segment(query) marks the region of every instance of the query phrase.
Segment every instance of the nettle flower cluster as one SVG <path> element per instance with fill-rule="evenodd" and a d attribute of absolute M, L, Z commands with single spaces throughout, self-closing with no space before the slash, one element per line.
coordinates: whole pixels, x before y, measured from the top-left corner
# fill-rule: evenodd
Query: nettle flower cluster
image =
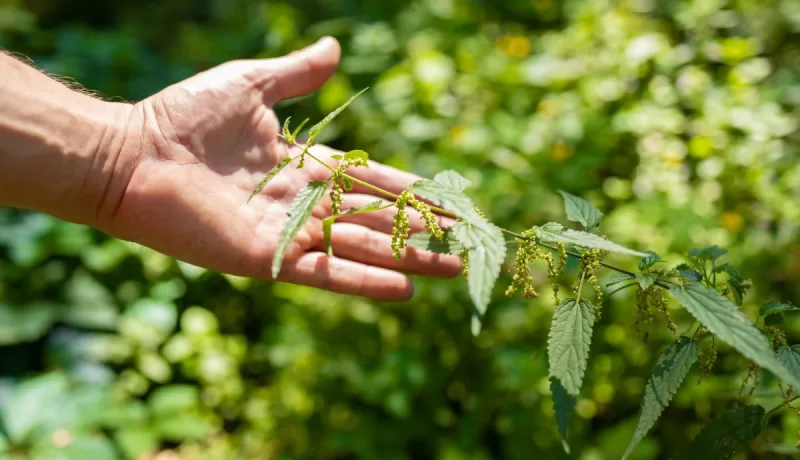
<path fill-rule="evenodd" d="M 299 192 L 281 232 L 272 267 L 273 278 L 279 274 L 286 249 L 327 191 L 331 199 L 332 215 L 323 220 L 323 234 L 328 255 L 334 257 L 330 242 L 331 226 L 338 217 L 396 208 L 391 245 L 395 258 L 401 258 L 406 247 L 461 256 L 470 297 L 474 303 L 472 329 L 478 335 L 494 287 L 505 264 L 508 248 L 515 249 L 512 280 L 505 294 L 521 294 L 527 298 L 539 297 L 530 266 L 537 261 L 546 265 L 556 305 L 547 344 L 551 390 L 558 428 L 566 451 L 568 426 L 585 377 L 594 325 L 601 317 L 602 300 L 624 289 L 635 289 L 636 328 L 647 337 L 651 328 L 660 323 L 672 333 L 676 340 L 661 353 L 645 388 L 640 420 L 624 457 L 628 457 L 653 426 L 697 361 L 703 375 L 712 371 L 717 355 L 717 338 L 739 352 L 751 363 L 731 409 L 721 414 L 679 452 L 676 458 L 726 459 L 755 439 L 768 424 L 770 416 L 789 406 L 798 413 L 796 388 L 800 388 L 800 345 L 790 345 L 781 327 L 784 314 L 799 309 L 787 303 L 775 302 L 764 304 L 754 325 L 739 308 L 750 285 L 731 264 L 720 261 L 727 251 L 715 246 L 690 251 L 686 262 L 669 269 L 656 253 L 635 251 L 617 244 L 596 233 L 603 214 L 583 198 L 562 192 L 567 220 L 580 224 L 581 230 L 566 228 L 558 223 L 547 223 L 518 233 L 493 225 L 464 192 L 472 184 L 453 170 L 441 172 L 431 180 L 420 180 L 398 195 L 348 175 L 348 168 L 368 166 L 368 153 L 357 149 L 337 157 L 338 167 L 332 167 L 308 151 L 317 135 L 361 93 L 357 94 L 309 130 L 306 144 L 299 146 L 296 137 L 306 122 L 290 133 L 288 118 L 282 132 L 287 143 L 301 147 L 301 154 L 281 160 L 255 189 L 251 198 L 294 159 L 300 169 L 308 157 L 330 169 L 328 180 L 310 182 Z M 751 401 L 762 372 L 775 377 L 783 401 L 768 411 Z M 342 192 L 350 190 L 357 182 L 392 201 L 380 200 L 360 208 L 341 210 Z M 578 260 L 577 280 L 569 296 L 560 300 L 560 287 L 568 257 Z M 609 264 L 603 260 L 610 252 L 640 258 L 635 273 Z M 424 219 L 427 231 L 410 235 L 408 209 L 415 209 Z M 605 295 L 596 275 L 602 267 L 619 273 L 605 285 L 615 290 Z M 668 310 L 672 298 L 689 313 L 679 327 Z M 437 214 L 455 219 L 454 225 L 442 229 L 437 220 Z"/>

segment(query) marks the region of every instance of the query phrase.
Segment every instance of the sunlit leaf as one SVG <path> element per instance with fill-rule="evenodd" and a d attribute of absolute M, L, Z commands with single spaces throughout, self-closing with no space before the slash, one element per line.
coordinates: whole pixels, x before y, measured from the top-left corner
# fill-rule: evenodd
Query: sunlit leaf
<path fill-rule="evenodd" d="M 330 113 L 322 120 L 313 126 L 309 130 L 309 143 L 311 143 L 316 136 L 327 126 L 359 96 L 365 92 L 369 88 L 366 88 L 354 95 L 343 104 Z"/>
<path fill-rule="evenodd" d="M 482 320 L 489 303 L 494 285 L 500 273 L 500 269 L 506 256 L 506 246 L 504 237 L 499 228 L 488 222 L 484 221 L 479 224 L 460 221 L 452 227 L 452 236 L 467 249 L 468 255 L 469 271 L 467 276 L 468 290 L 479 315 L 478 320 Z M 480 322 L 473 318 L 472 327 L 473 334 L 477 334 L 480 329 Z"/>
<path fill-rule="evenodd" d="M 291 162 L 292 158 L 288 156 L 281 159 L 274 167 L 270 169 L 265 177 L 257 186 L 252 192 L 250 196 L 247 201 L 248 202 L 256 195 L 283 169 Z"/>
<path fill-rule="evenodd" d="M 408 245 L 415 248 L 441 254 L 451 254 L 458 255 L 463 252 L 464 246 L 454 237 L 449 229 L 443 229 L 444 239 L 440 240 L 426 232 L 419 232 L 411 235 L 408 240 Z"/>
<path fill-rule="evenodd" d="M 796 379 L 800 380 L 800 345 L 795 345 L 789 346 L 783 345 L 778 348 L 777 352 L 778 358 L 783 365 Z"/>
<path fill-rule="evenodd" d="M 288 217 L 282 229 L 277 246 L 275 251 L 271 269 L 273 278 L 277 278 L 280 271 L 286 250 L 289 245 L 294 239 L 300 229 L 309 218 L 315 206 L 319 203 L 327 188 L 327 182 L 321 181 L 315 181 L 309 183 L 302 189 L 298 193 L 292 204 Z"/>
<path fill-rule="evenodd" d="M 541 241 L 548 243 L 553 243 L 560 242 L 565 244 L 588 248 L 594 248 L 640 257 L 644 257 L 648 254 L 626 248 L 610 241 L 598 235 L 590 233 L 568 229 L 557 223 L 549 223 L 539 227 L 532 227 L 536 235 Z"/>
<path fill-rule="evenodd" d="M 569 298 L 562 301 L 555 310 L 550 330 L 548 341 L 549 373 L 550 377 L 558 379 L 569 394 L 575 396 L 579 395 L 588 359 L 595 316 L 594 306 L 588 301 L 584 299 Z"/>
<path fill-rule="evenodd" d="M 785 312 L 796 311 L 800 311 L 800 308 L 788 303 L 782 302 L 770 302 L 765 304 L 760 308 L 759 315 L 765 317 L 774 314 Z"/>
<path fill-rule="evenodd" d="M 26 440 L 32 434 L 34 430 L 47 420 L 52 409 L 57 405 L 69 388 L 69 384 L 65 374 L 58 372 L 41 375 L 25 381 L 17 385 L 1 410 L 4 430 L 10 440 L 16 443 L 20 443 Z"/>
<path fill-rule="evenodd" d="M 457 191 L 463 191 L 471 186 L 471 182 L 455 171 L 451 170 L 448 170 L 437 173 L 432 180 Z"/>
<path fill-rule="evenodd" d="M 559 191 L 563 198 L 567 219 L 571 221 L 581 223 L 586 230 L 591 230 L 597 227 L 602 219 L 603 215 L 596 207 L 584 199 L 563 191 Z"/>
<path fill-rule="evenodd" d="M 714 289 L 708 288 L 698 283 L 690 283 L 683 286 L 674 286 L 669 290 L 672 296 L 712 333 L 731 346 L 758 365 L 768 370 L 786 383 L 800 389 L 800 380 L 791 374 L 780 362 L 771 348 L 767 339 L 744 315 L 736 306 Z"/>

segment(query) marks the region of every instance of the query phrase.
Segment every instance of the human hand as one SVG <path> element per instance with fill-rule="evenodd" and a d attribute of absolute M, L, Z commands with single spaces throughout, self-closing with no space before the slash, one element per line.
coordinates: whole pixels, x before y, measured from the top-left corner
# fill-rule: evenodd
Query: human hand
<path fill-rule="evenodd" d="M 279 122 L 272 106 L 281 100 L 303 95 L 320 88 L 334 72 L 341 54 L 337 41 L 327 38 L 308 48 L 277 59 L 230 62 L 185 80 L 135 105 L 125 135 L 123 156 L 134 156 L 133 166 L 116 177 L 115 196 L 106 196 L 96 225 L 112 235 L 137 242 L 190 263 L 233 274 L 270 280 L 270 267 L 282 225 L 296 193 L 309 181 L 326 179 L 331 173 L 321 165 L 310 161 L 302 170 L 289 166 L 247 204 L 250 193 L 271 167 L 294 150 L 279 135 Z M 459 258 L 408 249 L 401 260 L 393 259 L 390 243 L 393 213 L 391 209 L 339 219 L 334 225 L 331 239 L 336 258 L 324 255 L 321 220 L 331 214 L 329 200 L 323 200 L 287 251 L 278 280 L 381 300 L 400 301 L 410 298 L 412 289 L 409 279 L 399 272 L 446 277 L 456 276 L 460 270 Z M 351 175 L 397 194 L 420 177 L 372 162 L 368 168 L 353 168 Z M 362 206 L 377 200 L 366 189 L 356 189 L 344 195 L 343 209 Z M 334 165 L 333 150 L 315 145 L 310 151 Z M 423 219 L 411 216 L 411 232 L 424 230 Z"/>

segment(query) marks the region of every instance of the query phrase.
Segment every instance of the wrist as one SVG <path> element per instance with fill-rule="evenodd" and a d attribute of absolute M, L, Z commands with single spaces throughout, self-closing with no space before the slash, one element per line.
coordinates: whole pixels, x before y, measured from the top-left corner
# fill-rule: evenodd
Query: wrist
<path fill-rule="evenodd" d="M 97 226 L 114 211 L 115 202 L 132 170 L 136 157 L 136 137 L 129 134 L 135 118 L 133 105 L 105 102 L 72 90 L 30 67 L 10 57 L 0 55 L 0 73 L 5 74 L 0 84 L 0 206 L 10 206 L 45 212 L 69 221 Z"/>

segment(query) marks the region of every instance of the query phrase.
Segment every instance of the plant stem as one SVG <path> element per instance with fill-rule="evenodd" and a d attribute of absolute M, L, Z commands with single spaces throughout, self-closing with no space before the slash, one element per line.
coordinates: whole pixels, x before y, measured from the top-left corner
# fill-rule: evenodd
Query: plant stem
<path fill-rule="evenodd" d="M 581 276 L 576 296 L 576 304 L 579 304 L 580 302 L 582 288 L 584 281 L 586 273 L 586 269 L 585 269 L 583 270 L 582 271 Z"/>
<path fill-rule="evenodd" d="M 638 282 L 635 282 L 635 283 L 624 285 L 614 290 L 610 293 L 605 296 L 609 298 L 614 294 L 625 289 L 638 285 Z"/>
<path fill-rule="evenodd" d="M 356 178 L 346 173 L 343 173 L 344 177 L 374 192 L 395 200 L 399 199 L 399 196 L 386 190 Z M 600 261 L 600 265 L 604 267 L 630 276 L 635 278 L 635 273 L 613 265 Z M 336 172 L 336 169 L 332 167 L 313 154 L 308 149 L 309 146 L 304 146 L 305 153 L 332 172 Z M 439 207 L 434 206 L 430 206 L 431 210 L 436 213 L 451 218 L 458 219 L 458 216 L 451 212 Z M 517 239 L 526 240 L 527 238 L 519 233 L 499 227 L 501 231 Z M 537 241 L 536 244 L 554 251 L 560 251 L 555 245 Z M 580 260 L 582 256 L 578 253 L 567 249 L 566 254 L 571 257 Z M 671 286 L 661 281 L 656 281 L 655 285 L 668 290 Z"/>
<path fill-rule="evenodd" d="M 780 404 L 772 409 L 766 412 L 765 416 L 769 417 L 770 416 L 792 402 L 800 398 L 800 395 L 798 395 L 784 401 Z"/>

